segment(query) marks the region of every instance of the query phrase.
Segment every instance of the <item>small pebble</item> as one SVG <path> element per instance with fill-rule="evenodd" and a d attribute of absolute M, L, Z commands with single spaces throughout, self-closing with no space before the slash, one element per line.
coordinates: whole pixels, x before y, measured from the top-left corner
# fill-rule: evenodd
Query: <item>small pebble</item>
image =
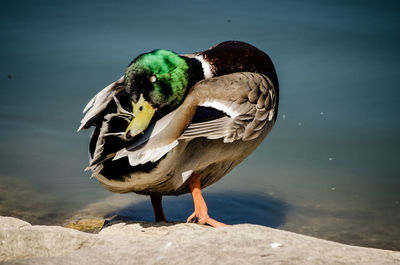
<path fill-rule="evenodd" d="M 271 248 L 278 248 L 284 246 L 280 243 L 272 243 L 270 244 Z"/>
<path fill-rule="evenodd" d="M 285 113 L 284 115 L 283 113 L 282 118 L 285 119 L 286 117 Z"/>
<path fill-rule="evenodd" d="M 169 242 L 165 245 L 164 249 L 168 249 L 172 244 L 172 242 Z"/>
<path fill-rule="evenodd" d="M 328 160 L 331 161 L 334 159 L 331 157 L 329 157 Z"/>

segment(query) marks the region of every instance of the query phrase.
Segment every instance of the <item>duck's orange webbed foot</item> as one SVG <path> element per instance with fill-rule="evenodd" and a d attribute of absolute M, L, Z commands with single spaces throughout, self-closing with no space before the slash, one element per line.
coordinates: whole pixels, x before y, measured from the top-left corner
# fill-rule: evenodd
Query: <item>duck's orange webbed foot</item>
<path fill-rule="evenodd" d="M 213 227 L 216 227 L 229 226 L 225 224 L 220 222 L 213 219 L 208 216 L 208 211 L 207 206 L 201 193 L 200 186 L 200 176 L 197 174 L 192 174 L 190 178 L 189 179 L 189 185 L 192 195 L 194 203 L 195 211 L 187 218 L 187 222 L 196 222 L 203 225 L 207 224 Z"/>

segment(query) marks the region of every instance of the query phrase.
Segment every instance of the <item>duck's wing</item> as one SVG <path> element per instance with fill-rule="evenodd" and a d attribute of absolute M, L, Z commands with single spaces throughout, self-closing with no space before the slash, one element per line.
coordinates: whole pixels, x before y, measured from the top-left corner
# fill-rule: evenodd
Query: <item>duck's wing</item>
<path fill-rule="evenodd" d="M 110 84 L 93 97 L 88 103 L 84 109 L 83 113 L 87 112 L 81 121 L 80 126 L 77 131 L 79 131 L 83 129 L 87 129 L 94 125 L 99 118 L 102 117 L 101 113 L 107 106 L 110 102 L 118 93 L 124 89 L 124 75 L 120 79 Z"/>
<path fill-rule="evenodd" d="M 209 139 L 215 139 L 222 138 L 226 144 L 238 140 L 248 141 L 257 138 L 261 133 L 268 122 L 274 122 L 276 117 L 277 99 L 276 92 L 271 81 L 265 75 L 254 73 L 244 72 L 240 72 L 211 79 L 196 85 L 194 92 L 202 101 L 197 109 L 196 114 L 201 116 L 205 111 L 216 110 L 226 114 L 220 117 L 206 121 L 192 121 L 190 125 L 185 130 L 179 139 L 191 139 L 199 137 L 206 137 Z"/>
<path fill-rule="evenodd" d="M 248 141 L 256 138 L 261 134 L 267 123 L 273 123 L 275 120 L 277 104 L 276 93 L 272 83 L 265 75 L 246 72 L 240 72 L 203 80 L 197 83 L 189 92 L 185 100 L 179 108 L 152 124 L 143 136 L 133 144 L 119 151 L 114 158 L 114 160 L 124 157 L 128 157 L 131 166 L 157 161 L 178 144 L 180 140 L 189 140 L 200 137 L 205 137 L 209 139 L 216 139 L 223 138 L 224 143 L 230 143 L 234 141 Z"/>

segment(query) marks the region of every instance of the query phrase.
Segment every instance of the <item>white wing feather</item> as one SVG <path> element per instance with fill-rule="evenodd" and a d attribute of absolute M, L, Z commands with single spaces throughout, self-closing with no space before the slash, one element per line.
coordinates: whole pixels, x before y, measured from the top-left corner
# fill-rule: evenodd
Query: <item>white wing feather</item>
<path fill-rule="evenodd" d="M 107 105 L 111 100 L 115 94 L 116 94 L 121 90 L 116 90 L 114 89 L 116 85 L 122 84 L 124 81 L 124 77 L 123 75 L 120 79 L 112 83 L 103 89 L 97 94 L 93 97 L 85 107 L 83 111 L 83 113 L 87 112 L 81 121 L 81 124 L 77 131 L 79 131 L 78 132 L 86 127 L 88 122 L 94 117 L 100 113 Z"/>

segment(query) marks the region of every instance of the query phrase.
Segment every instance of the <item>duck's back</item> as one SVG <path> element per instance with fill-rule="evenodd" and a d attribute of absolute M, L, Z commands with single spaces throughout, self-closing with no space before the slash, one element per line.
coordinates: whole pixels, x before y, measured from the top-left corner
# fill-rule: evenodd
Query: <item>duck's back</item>
<path fill-rule="evenodd" d="M 212 47 L 209 49 L 199 53 L 210 63 L 214 76 L 219 76 L 236 72 L 248 72 L 261 73 L 269 77 L 273 83 L 276 90 L 278 90 L 278 78 L 273 64 L 270 58 L 267 54 L 255 47 L 247 43 L 239 41 L 226 41 Z"/>
<path fill-rule="evenodd" d="M 212 76 L 215 77 L 237 72 L 250 72 L 263 74 L 271 80 L 275 89 L 277 96 L 277 106 L 279 102 L 279 84 L 278 79 L 274 65 L 272 61 L 268 55 L 259 49 L 247 43 L 239 41 L 225 41 L 214 46 L 207 50 L 189 55 L 205 61 L 209 63 Z"/>

